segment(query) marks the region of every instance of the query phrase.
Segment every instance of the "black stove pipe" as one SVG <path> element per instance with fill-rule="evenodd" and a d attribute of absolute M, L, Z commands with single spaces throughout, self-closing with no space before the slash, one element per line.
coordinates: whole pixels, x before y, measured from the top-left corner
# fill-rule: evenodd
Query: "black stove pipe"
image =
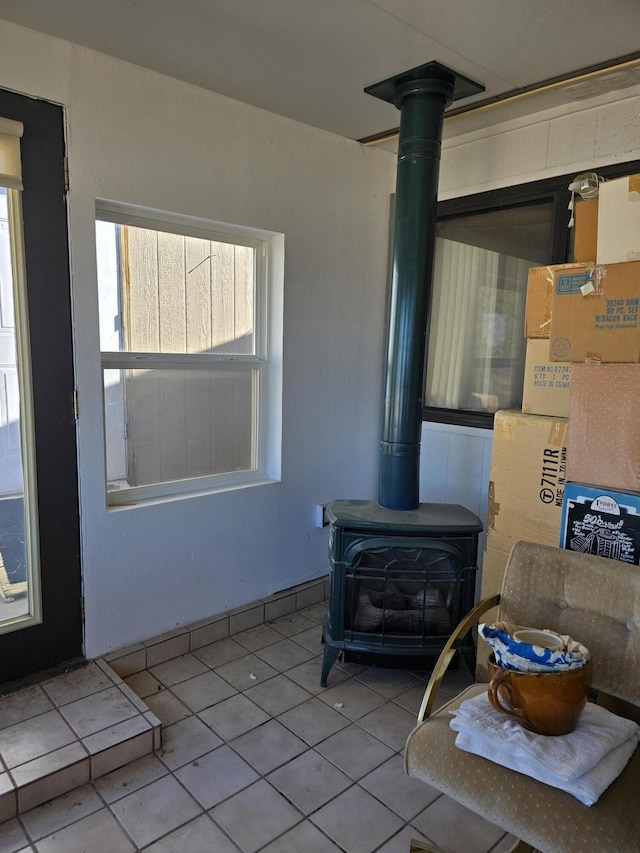
<path fill-rule="evenodd" d="M 432 282 L 439 169 L 444 110 L 454 99 L 481 91 L 481 87 L 436 62 L 432 62 L 365 89 L 365 92 L 393 103 L 401 112 L 398 153 L 385 381 L 382 438 L 380 447 L 379 504 L 389 509 L 413 510 L 419 507 L 419 465 L 422 422 L 422 398 L 428 315 Z"/>

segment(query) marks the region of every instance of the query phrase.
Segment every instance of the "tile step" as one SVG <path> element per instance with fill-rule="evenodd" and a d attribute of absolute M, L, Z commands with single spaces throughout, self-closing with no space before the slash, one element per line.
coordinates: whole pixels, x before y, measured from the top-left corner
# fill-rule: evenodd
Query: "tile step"
<path fill-rule="evenodd" d="M 0 698 L 0 822 L 6 821 L 55 797 L 75 789 L 161 747 L 162 729 L 160 721 L 107 663 L 100 659 L 69 672 Z"/>

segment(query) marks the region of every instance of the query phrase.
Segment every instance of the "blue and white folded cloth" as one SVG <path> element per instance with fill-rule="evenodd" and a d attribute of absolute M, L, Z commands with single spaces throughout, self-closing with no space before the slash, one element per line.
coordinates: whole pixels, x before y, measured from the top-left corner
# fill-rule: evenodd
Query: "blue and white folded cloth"
<path fill-rule="evenodd" d="M 561 649 L 544 648 L 515 640 L 512 635 L 523 628 L 504 622 L 499 622 L 491 625 L 483 623 L 478 626 L 478 633 L 493 650 L 497 664 L 507 668 L 530 672 L 563 671 L 580 668 L 586 665 L 590 658 L 589 650 L 568 635 L 559 635 L 564 644 Z"/>
<path fill-rule="evenodd" d="M 618 716 L 597 705 L 588 703 L 580 716 L 576 729 L 567 735 L 553 737 L 536 734 L 525 729 L 517 722 L 493 709 L 485 692 L 462 703 L 453 715 L 450 725 L 457 733 L 455 746 L 571 794 L 587 806 L 591 806 L 620 774 L 630 759 L 640 739 L 640 726 L 634 722 Z"/>

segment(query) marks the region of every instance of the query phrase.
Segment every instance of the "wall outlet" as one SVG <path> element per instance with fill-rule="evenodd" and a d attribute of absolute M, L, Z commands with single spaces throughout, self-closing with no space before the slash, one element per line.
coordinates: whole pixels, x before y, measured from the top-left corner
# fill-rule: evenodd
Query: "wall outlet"
<path fill-rule="evenodd" d="M 315 506 L 315 526 L 319 528 L 325 527 L 329 525 L 329 522 L 326 516 L 326 510 L 329 503 L 320 503 Z"/>

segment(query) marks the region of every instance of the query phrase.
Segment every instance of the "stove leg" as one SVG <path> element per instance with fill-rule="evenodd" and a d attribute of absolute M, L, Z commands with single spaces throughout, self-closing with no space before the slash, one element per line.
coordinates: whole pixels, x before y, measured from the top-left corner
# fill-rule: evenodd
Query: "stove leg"
<path fill-rule="evenodd" d="M 328 674 L 340 655 L 341 650 L 339 648 L 333 647 L 328 643 L 325 642 L 321 680 L 321 686 L 326 688 Z"/>

